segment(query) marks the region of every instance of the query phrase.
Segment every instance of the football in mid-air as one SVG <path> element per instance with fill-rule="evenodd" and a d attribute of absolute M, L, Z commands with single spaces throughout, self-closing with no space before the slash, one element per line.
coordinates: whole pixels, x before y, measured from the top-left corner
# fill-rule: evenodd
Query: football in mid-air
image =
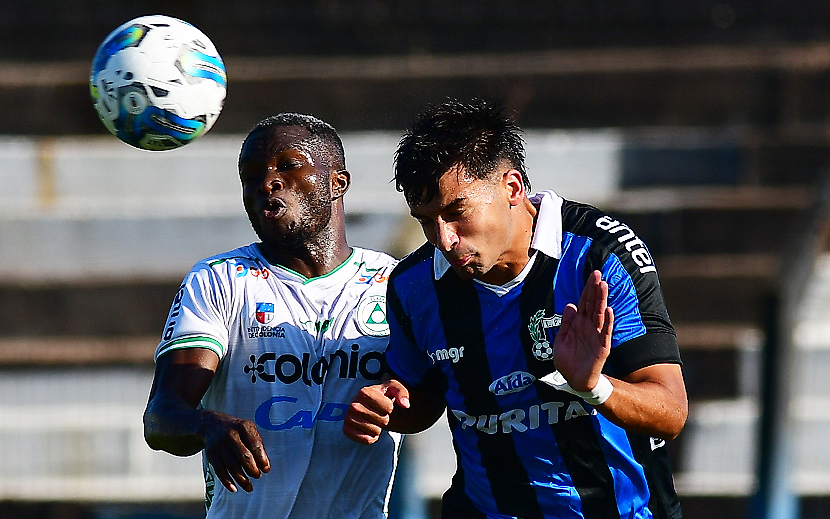
<path fill-rule="evenodd" d="M 214 45 L 204 33 L 187 22 L 164 15 L 151 15 L 139 17 L 123 24 L 110 33 L 100 46 L 93 60 L 90 77 L 90 92 L 98 115 L 109 131 L 123 141 L 137 148 L 156 151 L 174 149 L 189 143 L 208 132 L 220 115 L 227 91 L 227 77 L 224 64 Z"/>

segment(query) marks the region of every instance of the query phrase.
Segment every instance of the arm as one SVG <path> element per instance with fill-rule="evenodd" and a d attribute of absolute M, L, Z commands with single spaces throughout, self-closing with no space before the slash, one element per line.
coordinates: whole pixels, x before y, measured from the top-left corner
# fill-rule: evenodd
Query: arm
<path fill-rule="evenodd" d="M 447 406 L 443 396 L 425 391 L 421 386 L 410 387 L 391 375 L 387 380 L 380 384 L 362 388 L 354 398 L 346 414 L 343 429 L 345 435 L 354 441 L 364 444 L 371 444 L 378 440 L 383 429 L 408 434 L 425 431 L 436 422 Z"/>
<path fill-rule="evenodd" d="M 637 370 L 620 380 L 608 377 L 613 387 L 611 395 L 601 404 L 595 406 L 597 411 L 614 423 L 628 430 L 661 438 L 672 439 L 678 435 L 685 424 L 688 412 L 688 405 L 682 373 L 678 364 L 657 364 Z M 614 318 L 613 310 L 607 306 L 608 286 L 598 270 L 590 275 L 577 305 L 569 304 L 563 313 L 563 320 L 554 342 L 554 364 L 575 391 L 591 391 L 599 383 L 602 369 L 610 352 Z"/>
<path fill-rule="evenodd" d="M 606 402 L 596 407 L 597 411 L 614 423 L 628 430 L 670 440 L 676 438 L 683 428 L 688 414 L 688 405 L 682 373 L 679 364 L 657 364 L 640 369 L 626 376 L 623 380 L 611 379 L 614 390 Z"/>
<path fill-rule="evenodd" d="M 195 454 L 204 448 L 218 479 L 231 491 L 236 491 L 236 483 L 250 493 L 252 486 L 249 477 L 259 478 L 262 473 L 270 471 L 270 464 L 254 423 L 222 413 L 197 409 L 212 380 L 220 360 L 214 352 L 201 348 L 172 350 L 159 358 L 147 407 L 144 414 L 144 428 L 145 440 L 153 450 L 163 450 L 175 455 L 184 456 Z"/>

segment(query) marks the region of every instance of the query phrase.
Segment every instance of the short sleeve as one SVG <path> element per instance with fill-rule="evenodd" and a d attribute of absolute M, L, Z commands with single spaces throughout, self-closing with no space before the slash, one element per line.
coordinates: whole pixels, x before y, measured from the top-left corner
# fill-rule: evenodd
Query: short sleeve
<path fill-rule="evenodd" d="M 196 267 L 188 274 L 173 300 L 163 332 L 161 341 L 156 350 L 154 359 L 174 349 L 197 348 L 205 348 L 213 351 L 222 359 L 227 352 L 228 340 L 228 327 L 223 304 L 220 297 L 223 292 L 215 275 L 208 266 L 201 268 Z"/>

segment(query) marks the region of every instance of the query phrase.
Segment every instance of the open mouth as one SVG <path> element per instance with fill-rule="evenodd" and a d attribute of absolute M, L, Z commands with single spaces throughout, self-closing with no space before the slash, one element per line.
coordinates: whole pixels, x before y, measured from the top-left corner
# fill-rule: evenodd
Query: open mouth
<path fill-rule="evenodd" d="M 285 203 L 281 200 L 277 198 L 273 198 L 268 200 L 263 209 L 262 214 L 266 219 L 277 219 L 281 217 L 285 214 L 286 210 Z"/>

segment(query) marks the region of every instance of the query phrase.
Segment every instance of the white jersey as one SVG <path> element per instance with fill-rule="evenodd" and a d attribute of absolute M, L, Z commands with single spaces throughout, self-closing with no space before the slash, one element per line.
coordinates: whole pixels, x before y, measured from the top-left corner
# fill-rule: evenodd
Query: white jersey
<path fill-rule="evenodd" d="M 230 492 L 214 478 L 209 465 L 205 462 L 207 518 L 261 519 L 290 518 L 355 518 L 376 519 L 385 517 L 400 444 L 400 434 L 386 433 L 372 446 L 358 445 L 341 432 L 345 411 L 359 388 L 379 381 L 385 365 L 383 356 L 388 344 L 385 297 L 388 276 L 396 261 L 386 254 L 354 247 L 351 257 L 328 275 L 310 279 L 288 269 L 268 263 L 255 243 L 199 262 L 186 277 L 174 301 L 156 357 L 176 348 L 211 348 L 221 359 L 216 373 L 201 406 L 256 422 L 271 463 L 271 471 L 253 482 L 254 492 Z"/>

